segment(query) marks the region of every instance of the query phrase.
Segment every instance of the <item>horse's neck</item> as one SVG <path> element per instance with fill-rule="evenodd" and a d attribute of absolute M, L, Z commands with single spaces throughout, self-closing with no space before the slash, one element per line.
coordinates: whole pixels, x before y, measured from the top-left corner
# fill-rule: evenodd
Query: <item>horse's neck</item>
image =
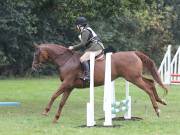
<path fill-rule="evenodd" d="M 64 66 L 68 61 L 69 60 L 73 57 L 74 57 L 79 60 L 80 56 L 80 55 L 74 52 L 72 52 L 68 50 L 63 50 L 60 52 L 59 52 L 56 50 L 49 50 L 50 56 L 50 58 L 54 64 L 60 67 Z"/>
<path fill-rule="evenodd" d="M 75 77 L 79 76 L 79 78 L 82 73 L 82 70 L 80 64 L 80 59 L 79 61 L 80 56 L 77 54 L 73 54 L 71 55 L 67 55 L 69 56 L 65 58 L 67 59 L 63 61 L 65 62 L 63 62 L 59 60 L 58 59 L 56 65 L 58 65 L 58 69 L 60 74 L 60 78 L 62 82 L 67 76 L 72 75 L 70 76 Z"/>

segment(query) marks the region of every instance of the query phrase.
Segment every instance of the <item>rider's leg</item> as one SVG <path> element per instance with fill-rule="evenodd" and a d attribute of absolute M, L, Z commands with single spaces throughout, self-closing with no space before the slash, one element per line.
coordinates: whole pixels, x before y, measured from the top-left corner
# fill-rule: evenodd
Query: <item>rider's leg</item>
<path fill-rule="evenodd" d="M 84 75 L 84 80 L 90 80 L 90 70 L 88 61 L 85 61 L 81 63 L 85 72 Z"/>
<path fill-rule="evenodd" d="M 90 80 L 90 70 L 88 61 L 90 58 L 90 52 L 86 52 L 80 59 L 82 65 L 85 72 L 84 79 L 85 80 Z"/>
<path fill-rule="evenodd" d="M 88 60 L 90 60 L 90 53 L 92 52 L 88 51 L 86 52 L 85 53 L 85 54 L 81 56 L 80 60 L 85 71 L 85 74 L 84 79 L 86 80 L 90 80 L 90 70 Z M 94 51 L 96 57 L 98 55 L 103 51 L 101 50 L 97 50 L 99 51 Z"/>

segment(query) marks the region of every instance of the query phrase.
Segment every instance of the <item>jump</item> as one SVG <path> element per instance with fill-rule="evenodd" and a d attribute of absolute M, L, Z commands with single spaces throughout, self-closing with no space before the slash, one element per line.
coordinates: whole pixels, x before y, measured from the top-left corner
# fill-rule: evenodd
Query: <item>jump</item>
<path fill-rule="evenodd" d="M 37 70 L 42 64 L 42 63 L 50 61 L 51 62 L 58 66 L 60 80 L 62 81 L 61 85 L 52 96 L 49 102 L 43 111 L 43 115 L 48 115 L 48 114 L 55 99 L 62 94 L 63 94 L 61 101 L 59 104 L 58 110 L 53 121 L 55 124 L 60 117 L 62 109 L 70 94 L 74 88 L 83 88 L 88 87 L 88 85 L 84 85 L 84 81 L 81 77 L 85 75 L 79 59 L 82 55 L 65 47 L 61 45 L 53 44 L 41 44 L 39 45 L 35 45 L 35 49 L 34 58 L 32 64 L 32 69 Z M 156 66 L 153 60 L 146 55 L 141 52 L 137 51 L 128 51 L 126 52 L 121 52 L 113 53 L 111 62 L 112 66 L 112 80 L 119 78 L 117 77 L 122 77 L 140 88 L 148 94 L 152 103 L 152 105 L 158 117 L 159 115 L 159 108 L 157 102 L 162 103 L 160 104 L 167 105 L 158 95 L 155 86 L 156 81 L 164 90 L 167 95 L 168 90 L 163 84 L 158 73 Z M 104 85 L 105 60 L 96 60 L 95 66 L 94 77 L 94 85 L 97 86 Z M 144 67 L 151 73 L 154 80 L 145 78 L 142 73 Z"/>

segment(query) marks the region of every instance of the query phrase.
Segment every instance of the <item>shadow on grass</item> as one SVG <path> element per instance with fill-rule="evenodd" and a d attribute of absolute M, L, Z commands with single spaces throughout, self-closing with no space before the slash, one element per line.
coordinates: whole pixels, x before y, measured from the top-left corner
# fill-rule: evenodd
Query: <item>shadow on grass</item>
<path fill-rule="evenodd" d="M 98 125 L 100 124 L 94 126 L 90 127 L 92 126 L 88 127 L 85 125 L 78 126 L 75 128 L 119 128 L 123 126 L 119 125 L 115 125 L 109 126 Z"/>
<path fill-rule="evenodd" d="M 115 117 L 117 118 L 113 118 L 113 121 L 138 121 L 143 120 L 143 118 L 137 117 L 131 117 L 131 119 L 126 119 L 123 117 Z M 101 121 L 105 119 L 103 118 L 99 118 L 101 119 L 97 119 Z"/>
<path fill-rule="evenodd" d="M 85 126 L 87 125 L 82 125 L 75 127 L 78 128 L 119 128 L 123 126 L 121 125 L 120 125 L 114 124 L 116 125 L 108 126 L 101 125 L 97 125 L 90 127 Z M 144 120 L 142 118 L 138 117 L 131 117 L 131 119 L 124 119 L 124 117 L 117 117 L 112 119 L 114 120 L 112 121 L 137 121 Z M 100 119 L 97 120 L 99 121 L 104 121 L 104 118 L 100 118 Z"/>

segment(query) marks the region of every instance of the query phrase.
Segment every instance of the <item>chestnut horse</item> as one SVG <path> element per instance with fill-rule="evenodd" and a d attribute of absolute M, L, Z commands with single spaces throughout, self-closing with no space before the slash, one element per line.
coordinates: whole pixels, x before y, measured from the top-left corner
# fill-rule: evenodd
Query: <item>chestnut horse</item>
<path fill-rule="evenodd" d="M 35 45 L 35 50 L 34 57 L 32 65 L 32 69 L 36 70 L 43 62 L 50 61 L 57 65 L 58 67 L 60 79 L 62 81 L 61 85 L 57 90 L 52 96 L 43 113 L 43 115 L 48 115 L 49 112 L 54 101 L 59 95 L 63 94 L 63 95 L 53 122 L 56 123 L 60 116 L 63 107 L 71 92 L 75 88 L 83 88 L 83 80 L 79 78 L 81 78 L 83 74 L 83 71 L 81 67 L 80 61 L 79 59 L 81 55 L 66 48 L 60 45 L 52 44 L 40 44 L 39 46 Z M 155 86 L 154 80 L 163 88 L 167 94 L 168 90 L 163 84 L 160 78 L 155 64 L 152 59 L 147 56 L 141 52 L 137 51 L 128 51 L 126 52 L 118 52 L 112 54 L 112 60 L 111 64 L 112 68 L 112 81 L 119 77 L 123 77 L 128 81 L 134 84 L 146 92 L 149 96 L 157 116 L 159 116 L 159 110 L 157 102 L 162 103 L 160 104 L 167 105 L 158 95 Z M 95 86 L 99 86 L 104 84 L 105 60 L 99 60 L 95 62 L 94 80 Z M 154 79 L 155 80 L 148 79 L 142 76 L 143 67 L 145 67 L 151 74 Z"/>

